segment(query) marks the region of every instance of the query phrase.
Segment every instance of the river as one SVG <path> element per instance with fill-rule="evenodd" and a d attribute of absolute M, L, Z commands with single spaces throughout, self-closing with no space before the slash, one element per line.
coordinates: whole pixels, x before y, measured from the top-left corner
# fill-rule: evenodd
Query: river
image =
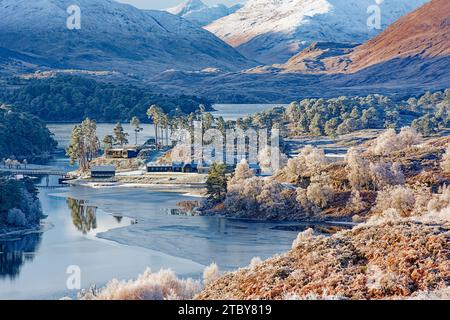
<path fill-rule="evenodd" d="M 44 221 L 42 232 L 17 237 L 0 239 L 0 299 L 58 299 L 64 296 L 75 297 L 78 290 L 67 289 L 68 268 L 75 265 L 81 272 L 81 288 L 88 288 L 92 283 L 100 286 L 114 278 L 127 280 L 135 277 L 147 268 L 157 271 L 162 268 L 172 269 L 181 277 L 199 278 L 205 266 L 215 261 L 222 270 L 231 270 L 248 265 L 253 257 L 258 256 L 264 259 L 289 249 L 298 232 L 278 230 L 281 224 L 284 228 L 286 223 L 253 222 L 213 217 L 191 217 L 172 214 L 178 202 L 196 198 L 173 192 L 161 192 L 146 188 L 133 188 L 117 187 L 96 189 L 78 186 L 59 189 L 40 189 L 39 195 L 44 213 L 48 216 Z M 73 125 L 62 124 L 50 126 L 58 142 L 66 141 Z M 59 168 L 68 166 L 68 159 L 60 158 L 49 164 Z M 113 125 L 98 125 L 109 130 Z M 150 135 L 152 131 L 147 128 L 143 135 Z"/>

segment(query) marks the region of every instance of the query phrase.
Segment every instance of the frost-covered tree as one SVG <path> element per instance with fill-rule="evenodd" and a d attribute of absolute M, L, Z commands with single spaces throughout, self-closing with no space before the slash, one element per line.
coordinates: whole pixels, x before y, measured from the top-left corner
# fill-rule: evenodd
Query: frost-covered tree
<path fill-rule="evenodd" d="M 80 170 L 84 172 L 89 170 L 91 161 L 98 155 L 99 145 L 99 141 L 96 135 L 96 130 L 97 126 L 95 122 L 89 119 L 85 119 L 81 124 L 74 127 L 73 129 L 69 146 L 66 152 L 70 159 L 71 166 L 77 161 L 79 165 Z"/>
<path fill-rule="evenodd" d="M 354 148 L 350 148 L 347 153 L 346 160 L 346 166 L 347 176 L 352 190 L 359 191 L 368 185 L 370 181 L 370 176 L 367 171 L 368 171 L 369 163 L 366 159 L 363 158 L 361 149 Z"/>
<path fill-rule="evenodd" d="M 377 197 L 376 204 L 373 211 L 378 213 L 383 212 L 389 209 L 395 209 L 400 215 L 404 217 L 409 216 L 414 209 L 415 208 L 416 200 L 414 191 L 410 188 L 405 186 L 389 186 L 378 192 Z"/>
<path fill-rule="evenodd" d="M 296 157 L 288 160 L 286 167 L 285 166 L 284 171 L 289 179 L 299 181 L 303 177 L 311 177 L 320 173 L 323 169 L 327 162 L 324 151 L 309 145 L 304 147 Z"/>
<path fill-rule="evenodd" d="M 260 193 L 257 197 L 257 201 L 259 202 L 260 210 L 270 214 L 272 213 L 276 213 L 283 210 L 285 207 L 285 203 L 282 194 L 284 188 L 281 183 L 273 180 L 266 180 Z"/>
<path fill-rule="evenodd" d="M 383 162 L 376 163 L 370 163 L 369 168 L 369 172 L 372 183 L 376 189 L 380 190 L 387 186 L 397 185 L 401 185 L 405 182 L 405 178 L 401 166 L 397 163 L 391 164 Z"/>
<path fill-rule="evenodd" d="M 114 134 L 114 141 L 119 145 L 122 147 L 128 143 L 128 133 L 125 132 L 123 126 L 119 123 L 117 123 L 113 130 Z"/>
<path fill-rule="evenodd" d="M 240 184 L 233 184 L 229 186 L 225 201 L 224 203 L 227 210 L 233 212 L 238 212 L 257 213 L 259 210 L 259 200 L 258 198 L 262 191 L 264 183 L 264 179 L 253 177 L 248 179 L 242 180 Z"/>
<path fill-rule="evenodd" d="M 234 185 L 239 184 L 244 180 L 248 179 L 255 176 L 255 174 L 253 170 L 251 170 L 248 164 L 247 160 L 243 159 L 236 167 L 233 177 L 229 180 L 229 184 L 230 186 Z"/>

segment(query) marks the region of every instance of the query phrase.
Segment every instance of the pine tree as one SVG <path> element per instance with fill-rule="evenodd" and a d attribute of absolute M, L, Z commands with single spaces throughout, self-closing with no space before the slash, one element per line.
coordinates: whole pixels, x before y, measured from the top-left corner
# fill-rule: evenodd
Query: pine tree
<path fill-rule="evenodd" d="M 217 202 L 224 200 L 226 196 L 227 190 L 227 185 L 226 168 L 225 164 L 214 163 L 211 167 L 208 176 L 206 184 L 207 184 L 207 193 L 208 199 L 212 201 Z"/>
<path fill-rule="evenodd" d="M 123 128 L 121 124 L 119 123 L 117 123 L 117 124 L 113 130 L 114 134 L 114 139 L 116 143 L 123 147 L 125 145 L 128 143 L 128 138 L 127 140 L 128 135 L 129 134 L 125 133 Z"/>
<path fill-rule="evenodd" d="M 134 129 L 135 135 L 135 144 L 137 147 L 138 143 L 138 135 L 143 129 L 144 128 L 140 127 L 140 122 L 139 118 L 135 116 L 136 117 L 133 117 L 130 123 Z"/>
<path fill-rule="evenodd" d="M 103 140 L 104 148 L 105 150 L 110 149 L 113 147 L 114 141 L 114 137 L 111 135 L 106 135 Z"/>
<path fill-rule="evenodd" d="M 77 160 L 81 171 L 86 172 L 90 167 L 90 162 L 98 155 L 99 145 L 99 141 L 96 135 L 96 129 L 97 127 L 95 122 L 88 118 L 79 125 L 75 126 L 72 132 L 70 143 L 68 148 L 66 152 L 70 159 L 71 165 L 73 165 Z"/>

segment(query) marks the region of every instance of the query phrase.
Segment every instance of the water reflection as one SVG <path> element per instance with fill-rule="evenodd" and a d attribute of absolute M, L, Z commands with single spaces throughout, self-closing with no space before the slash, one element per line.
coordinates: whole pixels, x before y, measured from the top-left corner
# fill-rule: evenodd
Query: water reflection
<path fill-rule="evenodd" d="M 97 207 L 88 205 L 88 202 L 84 200 L 79 200 L 71 198 L 67 198 L 67 204 L 71 212 L 72 221 L 74 226 L 81 232 L 85 235 L 91 231 L 97 229 L 97 217 L 96 215 Z"/>
<path fill-rule="evenodd" d="M 0 279 L 16 279 L 19 275 L 24 264 L 33 260 L 42 240 L 42 233 L 33 233 L 24 236 L 20 239 L 6 240 L 0 240 Z"/>

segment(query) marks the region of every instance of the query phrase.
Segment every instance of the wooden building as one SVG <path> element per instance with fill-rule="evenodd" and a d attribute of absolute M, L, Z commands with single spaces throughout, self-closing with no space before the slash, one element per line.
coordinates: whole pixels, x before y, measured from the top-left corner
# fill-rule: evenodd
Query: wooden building
<path fill-rule="evenodd" d="M 135 158 L 138 156 L 139 152 L 136 148 L 114 148 L 112 149 L 108 149 L 105 151 L 105 155 L 107 158 L 118 159 L 130 159 Z"/>
<path fill-rule="evenodd" d="M 115 166 L 93 166 L 91 169 L 91 178 L 100 179 L 110 178 L 115 177 L 116 173 L 116 169 Z"/>

